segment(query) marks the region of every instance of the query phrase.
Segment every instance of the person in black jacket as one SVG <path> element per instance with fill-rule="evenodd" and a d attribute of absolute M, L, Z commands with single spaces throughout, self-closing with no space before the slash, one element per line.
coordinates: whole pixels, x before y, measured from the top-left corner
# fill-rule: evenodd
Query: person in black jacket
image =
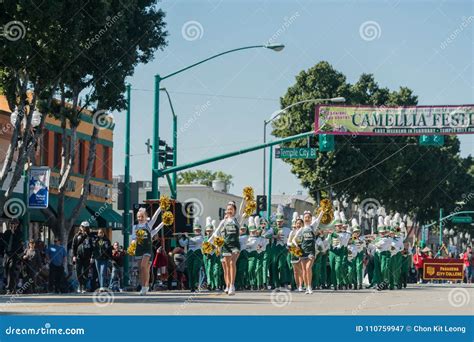
<path fill-rule="evenodd" d="M 7 290 L 7 294 L 14 294 L 16 291 L 16 286 L 18 281 L 19 271 L 19 266 L 21 255 L 23 254 L 22 233 L 21 228 L 17 219 L 12 219 L 9 225 L 9 229 L 7 229 L 3 235 L 3 241 L 2 241 L 5 252 L 4 261 L 4 271 L 7 278 L 7 282 L 6 286 Z"/>
<path fill-rule="evenodd" d="M 106 291 L 105 286 L 107 277 L 108 265 L 109 261 L 111 258 L 111 243 L 109 239 L 105 236 L 105 232 L 103 229 L 99 229 L 97 236 L 93 243 L 93 256 L 98 274 L 100 290 L 98 291 L 102 292 Z"/>
<path fill-rule="evenodd" d="M 25 250 L 22 258 L 25 266 L 26 276 L 26 281 L 28 285 L 25 290 L 25 292 L 35 293 L 37 288 L 37 278 L 39 275 L 42 265 L 42 261 L 41 257 L 40 252 L 36 247 L 35 241 L 33 239 L 29 241 L 28 248 Z"/>
<path fill-rule="evenodd" d="M 93 262 L 92 256 L 93 246 L 93 239 L 90 233 L 90 227 L 89 222 L 85 221 L 81 223 L 79 228 L 79 232 L 74 236 L 72 246 L 73 258 L 73 262 L 76 266 L 76 272 L 79 284 L 78 293 L 85 293 L 90 267 Z"/>

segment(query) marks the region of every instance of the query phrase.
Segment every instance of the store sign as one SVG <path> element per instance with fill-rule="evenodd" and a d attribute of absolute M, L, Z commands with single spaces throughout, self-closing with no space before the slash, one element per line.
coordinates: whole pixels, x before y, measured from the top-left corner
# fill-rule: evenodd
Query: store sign
<path fill-rule="evenodd" d="M 39 167 L 33 166 L 29 169 L 28 178 L 28 208 L 47 208 L 49 203 L 49 193 L 50 171 L 49 167 Z"/>
<path fill-rule="evenodd" d="M 59 187 L 60 181 L 60 177 L 51 175 L 50 178 L 50 187 L 53 189 L 58 189 Z M 66 192 L 74 192 L 76 188 L 76 182 L 74 181 L 69 179 L 66 183 Z"/>
<path fill-rule="evenodd" d="M 425 259 L 423 266 L 423 279 L 428 280 L 438 279 L 443 280 L 463 280 L 463 261 L 456 259 Z"/>
<path fill-rule="evenodd" d="M 106 186 L 97 185 L 93 184 L 89 184 L 89 193 L 94 196 L 103 198 L 108 199 L 110 196 L 110 188 Z"/>
<path fill-rule="evenodd" d="M 315 117 L 315 131 L 321 133 L 344 135 L 437 135 L 462 134 L 474 134 L 474 105 L 448 106 L 415 106 L 411 107 L 359 106 L 317 106 Z"/>

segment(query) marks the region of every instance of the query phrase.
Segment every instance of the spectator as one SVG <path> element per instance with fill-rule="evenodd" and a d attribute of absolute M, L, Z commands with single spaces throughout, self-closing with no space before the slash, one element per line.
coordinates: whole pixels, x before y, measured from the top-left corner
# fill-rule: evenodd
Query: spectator
<path fill-rule="evenodd" d="M 472 251 L 472 247 L 468 246 L 463 254 L 464 267 L 464 271 L 466 279 L 466 282 L 470 284 L 472 283 L 473 273 L 474 261 Z"/>
<path fill-rule="evenodd" d="M 416 271 L 416 279 L 418 284 L 422 283 L 423 264 L 424 260 L 424 256 L 421 251 L 420 246 L 416 246 L 416 251 L 413 256 L 413 263 L 415 267 Z"/>
<path fill-rule="evenodd" d="M 112 272 L 109 287 L 112 291 L 118 291 L 122 292 L 123 276 L 123 266 L 124 258 L 127 256 L 118 242 L 114 242 L 111 256 L 112 262 Z"/>
<path fill-rule="evenodd" d="M 111 244 L 109 239 L 105 236 L 105 232 L 103 229 L 99 229 L 97 236 L 93 243 L 93 260 L 94 258 L 98 276 L 99 282 L 100 292 L 106 291 L 105 286 L 107 275 L 109 260 L 111 257 Z"/>
<path fill-rule="evenodd" d="M 167 275 L 168 256 L 167 255 L 163 247 L 159 246 L 156 251 L 155 257 L 153 263 L 154 276 L 153 281 L 153 288 L 158 276 L 160 279 L 160 283 L 163 284 L 166 279 Z"/>
<path fill-rule="evenodd" d="M 186 259 L 184 249 L 180 247 L 177 247 L 173 249 L 172 253 L 172 257 L 171 259 L 174 266 L 176 281 L 177 279 L 177 285 L 178 289 L 184 289 L 185 287 L 184 285 L 186 277 L 185 278 L 186 266 Z"/>
<path fill-rule="evenodd" d="M 54 292 L 58 293 L 62 292 L 61 282 L 62 282 L 64 275 L 64 266 L 66 261 L 67 253 L 65 248 L 61 245 L 61 241 L 58 237 L 54 239 L 54 244 L 49 246 L 47 250 L 47 258 L 49 261 L 49 288 L 50 292 Z"/>
<path fill-rule="evenodd" d="M 25 265 L 26 277 L 26 283 L 29 284 L 26 289 L 27 292 L 35 293 L 37 290 L 37 284 L 36 279 L 42 267 L 42 261 L 40 251 L 36 249 L 36 244 L 34 240 L 30 240 L 28 246 L 23 255 L 23 261 Z"/>
<path fill-rule="evenodd" d="M 89 222 L 85 221 L 81 223 L 79 228 L 79 232 L 74 236 L 72 245 L 73 263 L 76 267 L 76 271 L 77 277 L 79 284 L 77 291 L 79 293 L 86 293 L 86 287 L 89 274 L 89 270 L 93 261 L 92 256 L 93 244 L 93 240 L 90 234 Z"/>
<path fill-rule="evenodd" d="M 4 261 L 4 271 L 7 278 L 7 282 L 6 286 L 7 290 L 7 294 L 13 294 L 16 292 L 16 288 L 18 280 L 19 272 L 19 265 L 21 256 L 23 252 L 22 235 L 21 227 L 19 225 L 19 221 L 16 219 L 12 219 L 10 222 L 9 227 L 3 235 L 3 247 L 5 252 Z"/>

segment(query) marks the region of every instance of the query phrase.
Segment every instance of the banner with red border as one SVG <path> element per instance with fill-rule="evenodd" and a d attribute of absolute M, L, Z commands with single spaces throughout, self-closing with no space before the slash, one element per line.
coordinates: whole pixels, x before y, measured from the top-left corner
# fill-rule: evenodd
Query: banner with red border
<path fill-rule="evenodd" d="M 436 279 L 443 280 L 463 280 L 464 273 L 463 266 L 463 261 L 458 259 L 425 259 L 423 265 L 423 279 L 428 280 L 432 280 Z"/>
<path fill-rule="evenodd" d="M 318 105 L 316 109 L 315 118 L 315 127 L 316 133 L 343 135 L 390 135 L 394 136 L 413 135 L 440 135 L 463 134 L 474 134 L 474 105 L 420 106 L 401 107 L 375 106 Z"/>

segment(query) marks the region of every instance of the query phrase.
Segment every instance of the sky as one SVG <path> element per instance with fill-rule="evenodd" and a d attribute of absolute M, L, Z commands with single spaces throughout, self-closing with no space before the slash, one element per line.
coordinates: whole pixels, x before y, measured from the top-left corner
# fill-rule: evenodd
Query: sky
<path fill-rule="evenodd" d="M 154 60 L 146 65 L 140 65 L 129 80 L 132 87 L 131 174 L 134 180 L 149 180 L 151 176 L 151 155 L 147 154 L 145 140 L 152 139 L 154 74 L 163 76 L 210 56 L 231 49 L 270 42 L 285 44 L 285 49 L 279 52 L 263 49 L 250 49 L 223 56 L 164 80 L 161 85 L 169 90 L 178 119 L 179 138 L 178 145 L 178 165 L 259 144 L 263 141 L 263 121 L 280 108 L 279 98 L 294 84 L 296 75 L 321 61 L 327 61 L 346 76 L 348 82 L 355 83 L 362 73 L 372 73 L 380 86 L 395 90 L 402 86 L 410 87 L 418 97 L 420 105 L 474 104 L 474 1 L 323 1 L 279 0 L 257 1 L 237 0 L 165 1 L 159 3 L 166 15 L 168 46 L 157 52 Z M 243 186 L 253 186 L 257 194 L 262 193 L 263 173 L 262 150 L 201 166 L 201 169 L 220 170 L 233 175 L 232 193 L 240 193 Z M 273 165 L 273 194 L 294 194 L 300 191 L 306 193 L 299 181 L 290 171 L 290 166 L 277 159 Z M 114 161 L 114 175 L 124 174 L 124 151 L 125 112 L 115 114 Z M 160 108 L 160 136 L 171 145 L 172 129 L 172 114 L 163 93 Z M 461 156 L 474 153 L 474 135 L 461 136 Z"/>

